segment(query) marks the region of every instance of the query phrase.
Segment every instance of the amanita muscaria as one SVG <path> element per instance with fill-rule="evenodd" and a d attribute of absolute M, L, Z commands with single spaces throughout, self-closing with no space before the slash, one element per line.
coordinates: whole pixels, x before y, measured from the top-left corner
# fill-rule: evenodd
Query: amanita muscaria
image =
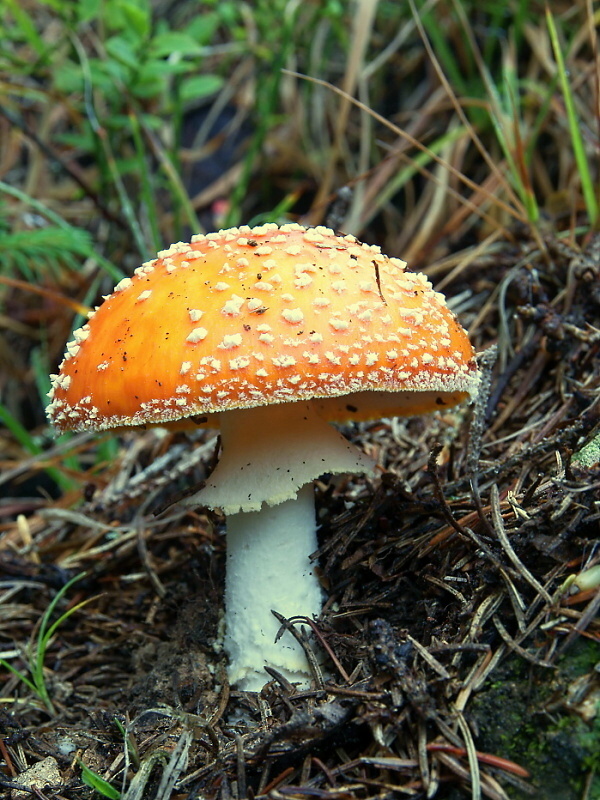
<path fill-rule="evenodd" d="M 405 263 L 349 236 L 339 236 L 327 228 L 268 224 L 256 228 L 242 227 L 193 237 L 191 243 L 177 243 L 121 281 L 75 335 L 52 382 L 48 415 L 57 430 L 100 430 L 130 426 L 208 426 L 220 429 L 222 452 L 218 465 L 194 499 L 196 505 L 222 509 L 227 516 L 226 639 L 231 682 L 246 690 L 259 690 L 267 681 L 264 664 L 305 685 L 310 675 L 304 653 L 288 631 L 275 643 L 278 626 L 272 608 L 286 617 L 319 615 L 323 594 L 309 557 L 317 547 L 312 481 L 324 473 L 372 473 L 374 463 L 328 423 L 417 414 L 454 406 L 475 394 L 479 376 L 472 347 L 463 328 L 424 275 L 405 272 Z"/>

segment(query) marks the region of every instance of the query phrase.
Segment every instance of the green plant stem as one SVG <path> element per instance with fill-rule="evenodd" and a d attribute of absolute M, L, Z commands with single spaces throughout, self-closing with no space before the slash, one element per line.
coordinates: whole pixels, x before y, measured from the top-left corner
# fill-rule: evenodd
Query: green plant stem
<path fill-rule="evenodd" d="M 145 150 L 139 120 L 137 115 L 130 111 L 129 118 L 138 161 L 138 165 L 137 169 L 141 182 L 141 193 L 149 224 L 152 237 L 152 247 L 157 252 L 162 249 L 160 229 L 157 212 L 158 207 L 155 198 L 145 157 Z"/>
<path fill-rule="evenodd" d="M 174 196 L 181 207 L 188 224 L 194 233 L 202 233 L 203 229 L 196 214 L 184 185 L 180 176 L 164 148 L 160 144 L 157 139 L 148 128 L 143 127 L 142 129 L 169 182 Z"/>
<path fill-rule="evenodd" d="M 567 114 L 567 119 L 575 158 L 581 183 L 588 216 L 592 225 L 596 225 L 599 210 L 596 186 L 590 171 L 573 97 L 568 80 L 568 74 L 560 44 L 557 30 L 553 16 L 547 4 L 546 9 L 546 16 L 549 33 L 557 64 L 558 74 Z"/>
<path fill-rule="evenodd" d="M 81 66 L 84 83 L 85 106 L 88 119 L 91 127 L 101 146 L 109 171 L 117 192 L 124 215 L 134 239 L 138 251 L 143 260 L 148 260 L 150 254 L 145 243 L 142 231 L 126 189 L 120 175 L 105 128 L 101 126 L 95 111 L 93 96 L 93 85 L 88 57 L 80 41 L 77 36 L 71 36 L 71 40 L 78 54 Z"/>

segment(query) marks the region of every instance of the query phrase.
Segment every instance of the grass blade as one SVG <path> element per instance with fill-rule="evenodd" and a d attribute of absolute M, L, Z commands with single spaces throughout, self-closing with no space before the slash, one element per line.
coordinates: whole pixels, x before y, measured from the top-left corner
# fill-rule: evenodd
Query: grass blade
<path fill-rule="evenodd" d="M 119 800 L 121 797 L 121 793 L 111 784 L 89 768 L 80 759 L 79 763 L 82 771 L 82 780 L 84 784 L 110 800 Z"/>
<path fill-rule="evenodd" d="M 597 222 L 599 209 L 595 186 L 586 154 L 582 135 L 573 97 L 568 79 L 568 74 L 560 44 L 557 30 L 554 19 L 549 7 L 546 5 L 546 19 L 553 49 L 557 64 L 557 69 L 567 115 L 567 120 L 574 154 L 581 182 L 582 190 L 588 215 L 593 226 Z"/>

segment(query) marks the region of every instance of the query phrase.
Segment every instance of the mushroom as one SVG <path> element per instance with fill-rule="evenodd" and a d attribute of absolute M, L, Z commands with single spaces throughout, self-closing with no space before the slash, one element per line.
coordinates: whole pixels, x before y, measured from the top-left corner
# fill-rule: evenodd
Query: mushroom
<path fill-rule="evenodd" d="M 324 473 L 373 473 L 374 463 L 328 423 L 424 413 L 453 406 L 476 394 L 479 376 L 474 354 L 465 331 L 424 275 L 406 272 L 404 261 L 383 255 L 379 248 L 321 227 L 267 224 L 253 228 L 245 226 L 193 237 L 191 243 L 177 243 L 121 281 L 74 335 L 52 384 L 48 416 L 58 431 L 115 429 L 130 426 L 210 426 L 220 428 L 222 454 L 218 464 L 192 503 L 223 510 L 227 517 L 226 636 L 230 681 L 245 690 L 259 691 L 268 679 L 263 666 L 272 666 L 291 681 L 306 685 L 311 675 L 304 652 L 288 630 L 275 642 L 280 622 L 272 615 L 316 617 L 322 608 L 322 591 L 310 555 L 318 548 L 312 481 Z"/>

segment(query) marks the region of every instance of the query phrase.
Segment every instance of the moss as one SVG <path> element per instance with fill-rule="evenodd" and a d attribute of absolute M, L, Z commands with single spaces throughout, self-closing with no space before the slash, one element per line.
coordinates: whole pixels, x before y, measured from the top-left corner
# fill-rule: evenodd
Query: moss
<path fill-rule="evenodd" d="M 600 773 L 600 706 L 595 717 L 587 722 L 578 714 L 580 698 L 574 698 L 573 686 L 585 688 L 584 694 L 587 699 L 600 698 L 595 667 L 600 658 L 600 649 L 595 643 L 581 639 L 557 663 L 557 671 L 537 669 L 515 657 L 508 660 L 495 674 L 495 679 L 475 697 L 470 709 L 471 716 L 479 733 L 477 744 L 479 749 L 510 759 L 529 770 L 538 800 L 579 800 L 591 772 Z M 596 775 L 587 797 L 600 799 L 599 779 Z M 507 787 L 508 795 L 516 800 L 528 797 L 513 787 Z"/>

